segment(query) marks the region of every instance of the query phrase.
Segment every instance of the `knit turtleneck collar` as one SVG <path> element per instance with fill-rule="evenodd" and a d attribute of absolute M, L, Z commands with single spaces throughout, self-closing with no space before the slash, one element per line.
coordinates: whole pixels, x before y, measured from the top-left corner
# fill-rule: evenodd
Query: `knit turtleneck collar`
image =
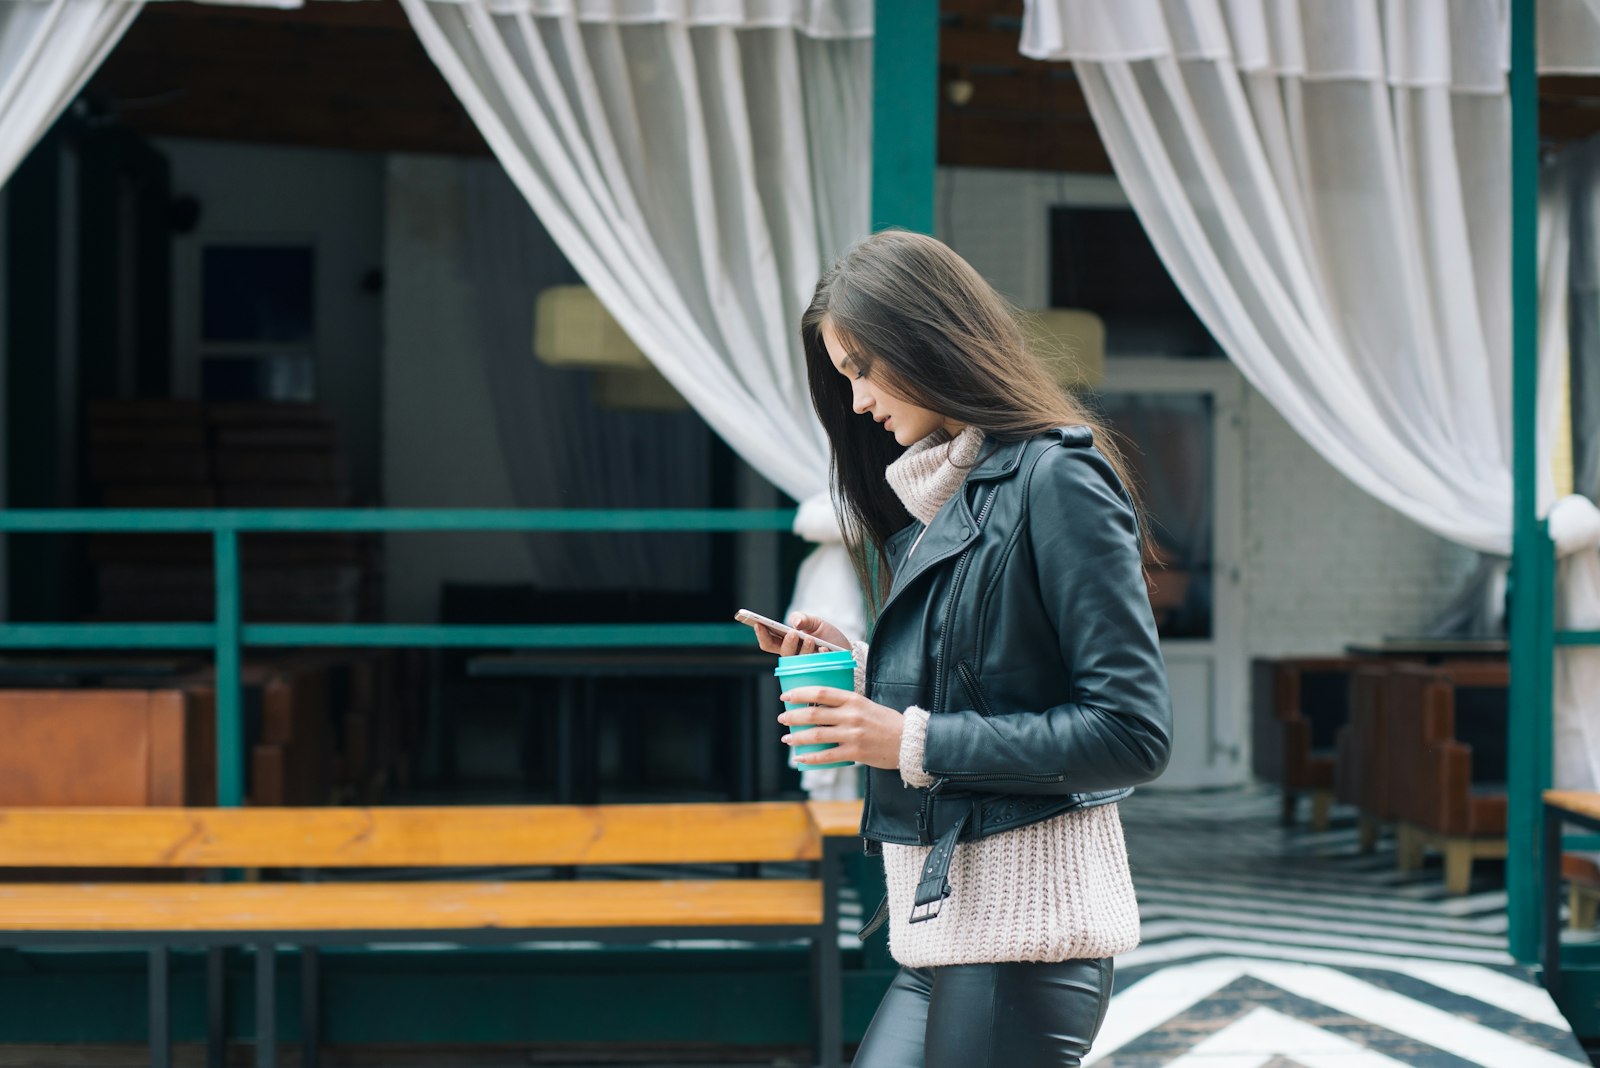
<path fill-rule="evenodd" d="M 930 523 L 946 502 L 961 485 L 978 456 L 985 436 L 979 428 L 969 426 L 952 438 L 938 431 L 911 445 L 901 456 L 886 468 L 886 479 L 911 515 L 925 524 Z"/>

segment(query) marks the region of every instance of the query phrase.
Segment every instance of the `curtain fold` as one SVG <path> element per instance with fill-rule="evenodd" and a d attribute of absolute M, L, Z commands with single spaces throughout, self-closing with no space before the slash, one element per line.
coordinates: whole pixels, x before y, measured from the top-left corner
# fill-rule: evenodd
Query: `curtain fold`
<path fill-rule="evenodd" d="M 1569 283 L 1571 416 L 1575 492 L 1600 501 L 1600 136 L 1566 148 L 1559 159 L 1571 183 L 1571 250 Z"/>
<path fill-rule="evenodd" d="M 1127 195 L 1174 280 L 1244 375 L 1327 460 L 1363 489 L 1437 534 L 1490 554 L 1509 554 L 1511 505 L 1509 210 L 1509 107 L 1505 78 L 1502 0 L 1435 2 L 1212 0 L 1035 0 L 1027 6 L 1022 51 L 1037 58 L 1072 59 L 1093 117 Z M 1550 410 L 1559 348 L 1543 347 L 1545 410 Z"/>
<path fill-rule="evenodd" d="M 0 0 L 0 181 L 6 180 L 70 103 L 136 17 L 143 4 L 138 0 Z"/>
<path fill-rule="evenodd" d="M 534 295 L 546 287 L 577 282 L 576 276 L 498 164 L 484 159 L 465 164 L 464 251 L 479 327 L 479 343 L 494 410 L 496 427 L 516 504 L 525 508 L 710 507 L 710 433 L 690 412 L 611 411 L 594 405 L 592 374 L 550 367 L 529 356 L 535 321 Z M 528 535 L 534 585 L 542 590 L 658 590 L 703 592 L 709 579 L 708 534 L 584 535 L 540 533 Z"/>
<path fill-rule="evenodd" d="M 854 637 L 865 632 L 864 608 L 828 500 L 828 450 L 810 404 L 797 325 L 822 269 L 869 230 L 872 5 L 854 0 L 684 0 L 541 3 L 536 0 L 400 0 L 420 40 L 555 244 L 646 356 L 710 426 L 755 470 L 805 506 L 796 532 L 821 544 L 802 566 L 791 607 L 826 616 Z M 807 770 L 813 794 L 853 793 L 852 777 Z"/>

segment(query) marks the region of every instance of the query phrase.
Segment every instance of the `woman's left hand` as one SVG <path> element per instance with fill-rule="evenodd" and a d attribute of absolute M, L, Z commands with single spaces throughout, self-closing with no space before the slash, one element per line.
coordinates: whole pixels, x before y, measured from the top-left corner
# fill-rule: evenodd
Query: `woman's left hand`
<path fill-rule="evenodd" d="M 834 742 L 838 747 L 813 753 L 795 755 L 797 765 L 824 764 L 847 760 L 886 770 L 897 770 L 904 720 L 902 713 L 851 691 L 826 687 L 799 687 L 782 694 L 781 701 L 809 706 L 782 712 L 777 721 L 787 726 L 813 725 L 810 729 L 792 732 L 781 739 L 788 745 L 806 745 Z"/>

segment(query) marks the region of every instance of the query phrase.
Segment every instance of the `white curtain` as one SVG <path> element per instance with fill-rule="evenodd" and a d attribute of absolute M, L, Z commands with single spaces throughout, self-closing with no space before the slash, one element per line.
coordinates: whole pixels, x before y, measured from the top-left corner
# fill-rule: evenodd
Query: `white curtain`
<path fill-rule="evenodd" d="M 7 179 L 68 105 L 135 18 L 142 5 L 136 0 L 0 0 L 0 182 Z"/>
<path fill-rule="evenodd" d="M 1038 58 L 1072 59 L 1101 136 L 1129 198 L 1173 278 L 1242 372 L 1326 459 L 1372 495 L 1445 537 L 1492 554 L 1509 552 L 1511 524 L 1509 197 L 1509 109 L 1503 1 L 1261 0 L 1035 0 L 1026 11 L 1022 51 Z M 1542 377 L 1548 395 L 1557 381 L 1552 365 Z"/>
<path fill-rule="evenodd" d="M 1553 783 L 1558 788 L 1591 791 L 1600 790 L 1600 717 L 1594 705 L 1600 692 L 1600 647 L 1558 647 L 1554 665 Z M 1548 520 L 1557 558 L 1555 627 L 1565 630 L 1600 630 L 1600 511 L 1587 497 L 1572 495 L 1556 503 Z"/>
<path fill-rule="evenodd" d="M 664 376 L 745 461 L 805 507 L 805 536 L 835 543 L 814 554 L 802 570 L 794 606 L 828 616 L 859 636 L 864 626 L 860 598 L 826 501 L 828 449 L 810 406 L 796 324 L 822 269 L 869 228 L 872 4 L 836 0 L 401 0 L 420 38 L 510 176 L 569 261 Z"/>
<path fill-rule="evenodd" d="M 609 411 L 593 403 L 593 374 L 551 367 L 530 356 L 537 293 L 546 287 L 577 282 L 573 271 L 498 163 L 481 159 L 465 165 L 464 247 L 467 276 L 477 308 L 478 340 L 515 502 L 524 508 L 709 507 L 711 500 L 710 470 L 711 434 L 691 411 Z M 534 585 L 543 590 L 652 590 L 704 592 L 709 579 L 709 534 L 529 534 Z"/>

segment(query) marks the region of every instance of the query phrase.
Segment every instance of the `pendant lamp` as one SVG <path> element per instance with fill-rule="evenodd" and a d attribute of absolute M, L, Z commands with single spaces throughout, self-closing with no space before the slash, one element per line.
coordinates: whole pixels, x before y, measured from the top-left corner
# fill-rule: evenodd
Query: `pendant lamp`
<path fill-rule="evenodd" d="M 1063 387 L 1074 390 L 1094 388 L 1103 382 L 1105 370 L 1105 328 L 1102 320 L 1091 311 L 1053 308 L 1020 312 L 1019 323 L 1026 345 L 1043 360 Z"/>

